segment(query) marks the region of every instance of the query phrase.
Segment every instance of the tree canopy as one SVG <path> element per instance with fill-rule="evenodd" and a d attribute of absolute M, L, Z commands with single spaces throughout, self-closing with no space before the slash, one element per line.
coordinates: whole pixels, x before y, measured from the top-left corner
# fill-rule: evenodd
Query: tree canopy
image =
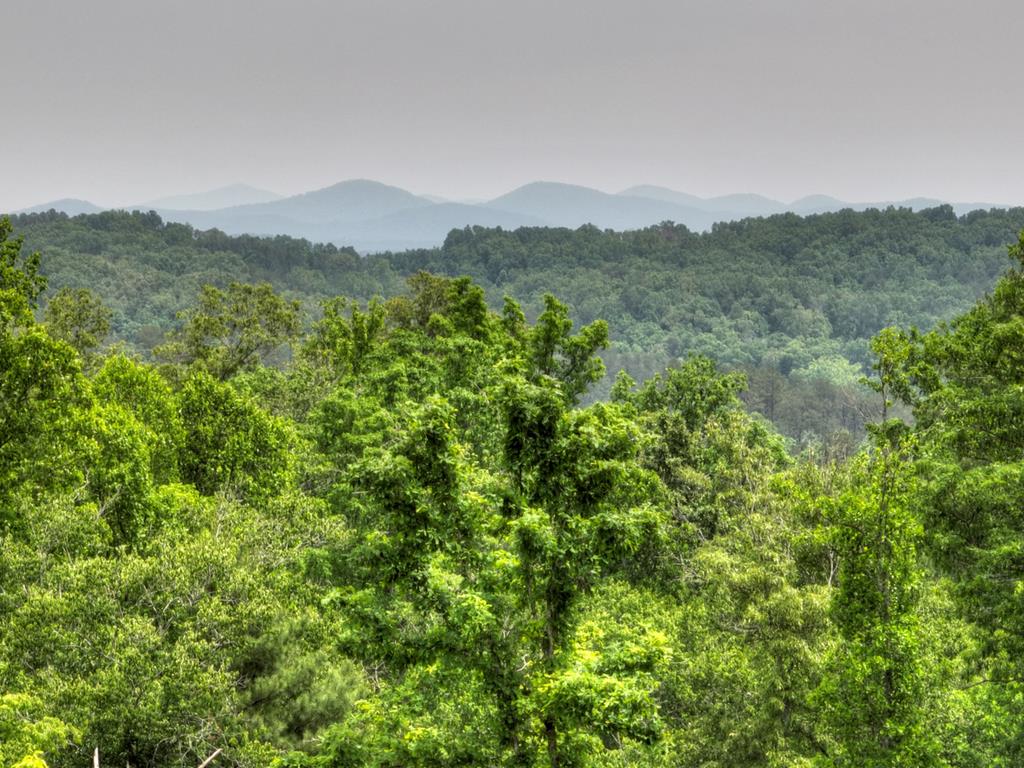
<path fill-rule="evenodd" d="M 1006 266 L 1005 247 L 1024 226 L 1024 209 L 977 211 L 957 218 L 947 206 L 918 212 L 902 209 L 847 211 L 803 217 L 788 214 L 721 224 L 700 235 L 670 222 L 633 232 L 544 228 L 454 230 L 440 248 L 360 256 L 350 249 L 285 237 L 232 236 L 162 221 L 155 213 L 107 212 L 70 218 L 54 212 L 15 217 L 28 248 L 47 253 L 43 269 L 52 292 L 86 286 L 111 309 L 112 342 L 124 341 L 144 355 L 164 342 L 165 333 L 189 323 L 191 353 L 178 346 L 176 354 L 212 354 L 216 345 L 201 321 L 218 317 L 216 291 L 231 293 L 230 283 L 269 284 L 287 301 L 299 300 L 307 318 L 318 318 L 322 302 L 342 294 L 363 303 L 402 295 L 407 279 L 422 271 L 449 277 L 469 276 L 483 292 L 488 307 L 500 312 L 505 295 L 516 297 L 531 323 L 545 311 L 544 293 L 557 295 L 574 321 L 585 326 L 599 319 L 609 323 L 608 347 L 600 354 L 612 374 L 623 368 L 640 381 L 692 355 L 706 356 L 725 368 L 747 372 L 749 389 L 741 396 L 750 408 L 768 417 L 798 450 L 820 442 L 845 455 L 864 436 L 864 425 L 878 418 L 875 401 L 856 383 L 873 361 L 869 340 L 885 326 L 914 326 L 926 330 L 965 311 L 988 290 Z M 175 317 L 202 291 L 206 305 L 192 319 Z M 607 396 L 612 383 L 610 377 L 588 390 L 588 402 Z"/>
<path fill-rule="evenodd" d="M 1024 398 L 1024 233 L 1010 251 L 1017 262 L 973 308 L 929 330 L 895 326 L 876 335 L 864 366 L 855 372 L 829 357 L 818 364 L 846 380 L 866 374 L 875 415 L 863 441 L 841 451 L 815 446 L 794 457 L 790 442 L 742 401 L 747 376 L 702 355 L 688 355 L 640 383 L 624 371 L 600 394 L 616 328 L 547 293 L 534 313 L 510 297 L 488 303 L 488 287 L 471 279 L 412 270 L 403 288 L 379 297 L 329 296 L 305 323 L 300 305 L 265 283 L 202 288 L 167 333 L 158 362 L 128 345 L 100 345 L 103 294 L 69 291 L 38 320 L 45 257 L 27 256 L 5 221 L 0 235 L 0 767 L 85 765 L 98 747 L 102 764 L 162 768 L 194 766 L 218 749 L 217 766 L 314 768 L 478 765 L 519 767 L 710 766 L 729 768 L 1015 765 L 1022 758 L 1020 555 L 1024 501 L 1020 424 Z M 137 216 L 113 214 L 70 222 L 75 227 L 138 227 L 185 250 L 230 240 Z M 797 224 L 784 217 L 773 225 L 791 259 L 802 253 Z M 454 234 L 446 248 L 532 234 L 468 232 Z M 694 242 L 697 236 L 668 226 L 629 237 Z M 586 231 L 539 236 L 602 240 L 613 235 Z M 740 238 L 749 228 L 738 224 L 714 235 Z M 969 228 L 978 222 L 939 220 L 925 224 Z M 68 220 L 45 216 L 36 222 L 60 229 Z"/>

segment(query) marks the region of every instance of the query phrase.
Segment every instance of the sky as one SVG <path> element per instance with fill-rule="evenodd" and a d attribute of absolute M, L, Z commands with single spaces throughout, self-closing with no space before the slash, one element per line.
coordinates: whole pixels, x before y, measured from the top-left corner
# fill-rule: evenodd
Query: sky
<path fill-rule="evenodd" d="M 352 178 L 371 178 L 421 193 L 457 198 L 489 198 L 536 179 L 582 184 L 613 192 L 635 184 L 658 184 L 702 196 L 753 191 L 787 201 L 812 193 L 830 194 L 852 202 L 926 196 L 965 202 L 1024 203 L 1024 66 L 1019 55 L 1024 3 L 1016 0 L 548 0 L 5 0 L 0 5 L 0 210 L 11 210 L 59 198 L 78 197 L 104 205 L 129 204 L 241 182 L 289 195 Z"/>

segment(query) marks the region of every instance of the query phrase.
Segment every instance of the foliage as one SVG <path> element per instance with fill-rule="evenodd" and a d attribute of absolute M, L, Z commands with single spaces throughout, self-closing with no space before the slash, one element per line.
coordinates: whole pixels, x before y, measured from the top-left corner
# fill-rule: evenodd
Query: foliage
<path fill-rule="evenodd" d="M 13 230 L 9 217 L 3 216 L 0 220 L 0 329 L 7 330 L 13 325 L 30 325 L 37 300 L 47 285 L 45 277 L 39 273 L 40 255 L 38 251 L 22 257 L 23 236 L 11 239 Z"/>
<path fill-rule="evenodd" d="M 442 252 L 484 268 L 485 283 L 418 271 L 435 253 L 398 254 L 357 262 L 353 253 L 281 239 L 227 238 L 136 214 L 26 218 L 38 234 L 90 237 L 101 254 L 140 240 L 164 268 L 184 270 L 196 253 L 260 268 L 260 278 L 328 265 L 333 274 L 366 277 L 354 297 L 326 297 L 303 334 L 297 304 L 264 284 L 196 289 L 200 299 L 162 351 L 162 366 L 88 340 L 100 311 L 89 294 L 64 293 L 43 323 L 35 319 L 41 268 L 2 224 L 0 356 L 0 766 L 82 766 L 99 746 L 104 764 L 160 768 L 195 766 L 216 749 L 225 768 L 485 765 L 517 767 L 707 766 L 734 768 L 1016 765 L 1023 757 L 1021 577 L 1023 489 L 1020 430 L 1024 385 L 1024 271 L 1015 267 L 971 311 L 931 331 L 887 329 L 875 337 L 863 366 L 828 340 L 831 317 L 820 307 L 772 304 L 772 323 L 821 342 L 806 356 L 776 336 L 763 349 L 791 351 L 744 373 L 689 354 L 640 384 L 620 371 L 607 399 L 599 396 L 605 367 L 623 341 L 609 325 L 546 293 L 532 310 L 505 296 L 499 313 L 488 308 L 488 289 L 513 280 L 508 269 L 632 270 L 625 248 L 650 269 L 685 266 L 727 244 L 743 255 L 753 241 L 808 269 L 818 247 L 842 265 L 830 243 L 861 239 L 860 260 L 904 236 L 918 256 L 931 235 L 998 242 L 1010 214 L 931 219 L 890 211 L 729 225 L 703 237 L 669 225 L 637 233 L 473 230 L 452 235 Z M 799 459 L 766 419 L 748 412 L 742 397 L 783 413 L 834 407 L 872 371 L 857 406 L 879 417 L 859 450 L 855 439 L 814 441 Z M 661 300 L 639 277 L 630 284 L 630 307 Z M 360 301 L 399 272 L 409 273 L 404 291 L 388 282 L 388 298 Z M 113 303 L 112 326 L 125 322 L 122 305 Z M 729 322 L 758 322 L 730 309 Z M 1024 235 L 1011 254 L 1024 261 Z"/>
<path fill-rule="evenodd" d="M 281 346 L 294 338 L 300 332 L 298 301 L 287 302 L 275 294 L 270 284 L 248 285 L 232 282 L 225 292 L 208 285 L 202 288 L 197 306 L 181 315 L 184 324 L 167 344 L 156 350 L 157 357 L 203 370 L 223 381 L 243 370 L 251 369 Z"/>
<path fill-rule="evenodd" d="M 1017 693 L 1023 644 L 1017 628 L 1022 617 L 1020 595 L 1024 497 L 1021 420 L 1024 410 L 1024 306 L 1024 233 L 1009 252 L 1019 263 L 998 282 L 993 292 L 966 314 L 926 335 L 911 334 L 897 372 L 906 382 L 905 400 L 913 407 L 921 448 L 918 463 L 929 550 L 954 583 L 963 615 L 983 630 L 985 659 L 982 668 L 986 685 L 995 687 L 991 698 L 1011 702 Z"/>
<path fill-rule="evenodd" d="M 934 764 L 934 744 L 928 743 L 922 729 L 919 621 L 915 610 L 920 579 L 916 547 L 921 535 L 920 524 L 909 504 L 915 490 L 906 468 L 912 445 L 900 443 L 884 446 L 862 466 L 855 466 L 852 487 L 826 508 L 823 515 L 832 522 L 834 550 L 838 556 L 837 588 L 832 597 L 832 616 L 841 639 L 828 663 L 828 671 L 815 697 L 821 702 L 826 731 L 833 745 L 825 765 L 846 766 L 921 766 Z"/>
<path fill-rule="evenodd" d="M 44 756 L 46 752 L 60 750 L 75 734 L 74 730 L 55 718 L 39 715 L 40 705 L 38 699 L 22 694 L 2 694 L 0 698 L 0 765 L 13 768 L 45 768 Z"/>
<path fill-rule="evenodd" d="M 47 303 L 44 315 L 44 322 L 51 336 L 57 339 L 65 341 L 73 347 L 83 359 L 89 359 L 92 355 L 103 343 L 110 331 L 111 310 L 104 305 L 89 289 L 83 288 L 74 289 L 63 287 Z"/>
<path fill-rule="evenodd" d="M 289 434 L 286 425 L 228 386 L 201 372 L 193 375 L 184 384 L 179 395 L 179 415 L 184 431 L 177 461 L 183 479 L 205 493 L 228 490 L 249 494 L 274 493 L 285 484 L 289 464 L 288 451 Z"/>
<path fill-rule="evenodd" d="M 801 449 L 815 446 L 849 455 L 863 437 L 863 425 L 878 418 L 875 400 L 854 381 L 871 364 L 870 338 L 884 327 L 912 325 L 925 329 L 968 309 L 1005 268 L 1005 247 L 1024 226 L 1024 209 L 976 211 L 957 219 L 947 208 L 916 212 L 892 208 L 799 217 L 791 214 L 720 224 L 702 235 L 668 223 L 633 232 L 528 228 L 511 231 L 475 227 L 452 232 L 440 248 L 360 257 L 349 249 L 284 237 L 234 237 L 162 221 L 153 213 L 109 212 L 71 218 L 59 213 L 26 214 L 13 219 L 30 247 L 47 253 L 44 269 L 53 290 L 89 286 L 113 312 L 112 335 L 146 354 L 175 328 L 174 315 L 208 283 L 230 293 L 230 282 L 268 283 L 316 317 L 318 305 L 338 292 L 361 302 L 403 294 L 405 279 L 425 270 L 439 275 L 471 277 L 493 309 L 500 310 L 505 296 L 517 297 L 531 322 L 546 310 L 544 293 L 558 296 L 575 322 L 585 326 L 600 318 L 609 323 L 608 349 L 601 354 L 610 372 L 626 369 L 639 381 L 690 355 L 709 357 L 723 367 L 748 371 L 747 405 L 765 415 Z M 439 305 L 437 291 L 423 291 L 418 305 L 402 315 L 424 323 Z M 607 395 L 611 380 L 590 389 L 589 400 Z M 835 362 L 844 360 L 857 367 L 853 376 Z"/>

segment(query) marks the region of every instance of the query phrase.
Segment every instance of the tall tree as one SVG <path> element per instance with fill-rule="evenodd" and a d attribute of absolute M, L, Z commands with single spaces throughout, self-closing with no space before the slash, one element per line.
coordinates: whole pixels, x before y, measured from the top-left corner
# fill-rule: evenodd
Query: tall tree
<path fill-rule="evenodd" d="M 898 442 L 878 448 L 873 456 L 862 458 L 849 489 L 827 504 L 824 517 L 830 524 L 839 565 L 831 611 L 840 639 L 829 663 L 830 669 L 816 695 L 830 744 L 824 765 L 875 768 L 935 765 L 934 746 L 923 731 L 920 625 L 916 608 L 921 575 L 917 550 L 922 530 L 913 505 L 915 481 L 909 467 L 911 442 Z"/>
<path fill-rule="evenodd" d="M 918 466 L 930 553 L 954 580 L 963 614 L 983 630 L 984 661 L 980 678 L 971 684 L 988 686 L 992 701 L 1005 708 L 1002 718 L 1014 717 L 1018 732 L 1024 715 L 1016 704 L 1024 671 L 1024 607 L 1019 596 L 1024 573 L 1024 459 L 1024 303 L 1024 231 L 1009 252 L 1015 263 L 987 297 L 955 321 L 915 340 L 902 371 L 913 386 L 907 399 L 914 409 L 921 456 Z M 1019 740 L 1012 739 L 1000 749 L 1022 750 Z"/>
<path fill-rule="evenodd" d="M 72 289 L 64 287 L 49 300 L 44 311 L 44 323 L 50 335 L 71 345 L 84 360 L 89 359 L 104 342 L 109 334 L 112 311 L 94 294 L 87 288 Z"/>
<path fill-rule="evenodd" d="M 301 328 L 298 301 L 288 301 L 276 294 L 269 283 L 254 285 L 231 283 L 225 292 L 208 284 L 202 288 L 197 306 L 182 313 L 183 327 L 172 335 L 168 343 L 155 350 L 158 357 L 169 362 L 201 368 L 223 382 L 242 370 L 253 368 L 282 346 L 295 339 Z"/>
<path fill-rule="evenodd" d="M 15 325 L 30 325 L 33 321 L 33 311 L 36 307 L 38 298 L 46 286 L 46 278 L 39 273 L 40 254 L 36 251 L 26 257 L 21 254 L 23 243 L 23 237 L 12 238 L 13 230 L 9 217 L 3 215 L 0 219 L 0 328 L 6 330 Z"/>

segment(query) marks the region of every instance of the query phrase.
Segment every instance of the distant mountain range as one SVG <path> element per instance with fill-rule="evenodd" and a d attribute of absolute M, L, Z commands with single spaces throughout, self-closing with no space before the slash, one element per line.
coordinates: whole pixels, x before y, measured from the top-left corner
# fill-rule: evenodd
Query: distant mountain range
<path fill-rule="evenodd" d="M 151 209 L 193 210 L 202 211 L 214 210 L 236 206 L 265 203 L 280 200 L 283 196 L 276 193 L 242 184 L 235 184 L 204 192 L 165 197 L 150 201 L 136 207 Z"/>
<path fill-rule="evenodd" d="M 105 209 L 87 201 L 73 198 L 64 198 L 17 211 L 14 213 L 36 213 L 43 212 L 53 209 L 67 214 L 70 216 L 97 213 Z"/>
<path fill-rule="evenodd" d="M 363 252 L 437 246 L 452 229 L 473 225 L 513 229 L 522 226 L 554 226 L 576 228 L 585 224 L 616 230 L 636 229 L 671 220 L 697 231 L 707 230 L 716 222 L 790 212 L 803 215 L 849 209 L 907 207 L 917 210 L 944 204 L 941 200 L 922 198 L 897 201 L 853 203 L 822 195 L 807 196 L 788 204 L 751 193 L 704 198 L 658 186 L 634 186 L 614 195 L 582 186 L 536 181 L 489 201 L 469 203 L 447 201 L 440 197 L 416 195 L 400 188 L 368 180 L 349 180 L 318 190 L 287 197 L 244 185 L 234 185 L 201 193 L 168 197 L 124 208 L 157 211 L 165 220 L 186 223 L 200 229 L 217 228 L 229 234 L 286 235 L 353 246 Z M 36 212 L 54 209 L 72 215 L 97 212 L 104 209 L 84 200 L 62 199 L 18 212 Z M 958 215 L 971 210 L 1007 207 L 984 203 L 952 203 Z"/>

